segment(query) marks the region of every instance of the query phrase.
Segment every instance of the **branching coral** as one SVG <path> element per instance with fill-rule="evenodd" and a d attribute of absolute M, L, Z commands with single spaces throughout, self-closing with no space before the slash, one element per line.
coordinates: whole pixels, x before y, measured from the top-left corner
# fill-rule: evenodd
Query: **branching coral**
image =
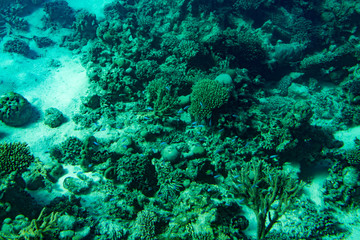
<path fill-rule="evenodd" d="M 57 213 L 52 212 L 49 216 L 44 216 L 44 211 L 45 213 L 46 208 L 44 208 L 37 219 L 33 219 L 28 227 L 22 229 L 19 233 L 20 237 L 22 237 L 26 239 L 45 239 L 45 236 L 49 236 L 53 235 L 51 233 L 57 229 L 57 220 L 59 215 L 58 211 Z"/>
<path fill-rule="evenodd" d="M 44 209 L 40 212 L 38 219 L 33 219 L 27 226 L 22 228 L 18 233 L 11 233 L 3 234 L 5 233 L 0 233 L 0 240 L 13 239 L 49 239 L 55 239 L 54 232 L 58 230 L 57 224 L 58 216 L 59 218 L 59 214 L 58 212 L 54 213 L 53 211 L 50 215 L 45 216 L 45 212 L 46 208 L 42 208 Z"/>
<path fill-rule="evenodd" d="M 277 221 L 285 212 L 304 185 L 302 182 L 298 182 L 294 177 L 288 175 L 282 170 L 272 167 L 263 160 L 257 161 L 253 160 L 245 164 L 240 170 L 234 170 L 231 175 L 233 182 L 233 188 L 234 192 L 244 198 L 245 204 L 255 212 L 257 221 L 257 239 L 263 239 Z"/>
<path fill-rule="evenodd" d="M 26 169 L 30 164 L 35 159 L 33 155 L 31 155 L 28 145 L 25 143 L 2 143 L 4 144 L 0 144 L 0 172 L 10 173 L 14 171 L 20 171 L 20 172 Z"/>
<path fill-rule="evenodd" d="M 176 104 L 177 102 L 177 90 L 176 88 L 171 86 L 166 80 L 160 79 L 155 79 L 150 82 L 146 89 L 146 93 L 147 103 L 152 106 L 153 106 L 154 114 L 161 116 L 170 112 Z"/>
<path fill-rule="evenodd" d="M 189 109 L 190 113 L 200 120 L 202 119 L 211 117 L 213 110 L 220 107 L 228 100 L 229 94 L 226 88 L 221 85 L 218 81 L 212 80 L 201 80 L 193 86 L 193 90 L 191 96 L 191 105 Z"/>

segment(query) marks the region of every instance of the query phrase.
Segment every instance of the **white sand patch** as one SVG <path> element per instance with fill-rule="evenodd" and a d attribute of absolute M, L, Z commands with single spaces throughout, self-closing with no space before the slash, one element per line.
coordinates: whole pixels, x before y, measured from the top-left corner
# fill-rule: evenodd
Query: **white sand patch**
<path fill-rule="evenodd" d="M 316 176 L 312 182 L 304 187 L 304 191 L 311 201 L 315 203 L 315 206 L 316 204 L 318 208 L 316 209 L 321 209 L 324 207 L 323 194 L 322 190 L 326 180 L 326 176 L 324 175 L 318 175 L 320 176 Z"/>
<path fill-rule="evenodd" d="M 347 150 L 351 149 L 355 147 L 355 143 L 354 142 L 355 138 L 359 138 L 360 140 L 360 126 L 355 126 L 357 127 L 350 128 L 346 130 L 342 131 L 339 131 L 334 134 L 335 139 L 336 139 L 343 142 L 344 144 L 344 146 L 340 149 Z"/>
<path fill-rule="evenodd" d="M 104 18 L 104 12 L 103 12 L 105 5 L 106 5 L 114 1 L 115 0 L 102 0 L 104 1 L 92 0 L 83 1 L 75 0 L 67 0 L 69 6 L 76 10 L 85 9 L 91 13 L 95 14 L 99 20 L 99 18 Z"/>
<path fill-rule="evenodd" d="M 247 206 L 245 205 L 240 206 L 242 207 L 243 214 L 249 222 L 249 226 L 243 231 L 245 235 L 251 239 L 256 239 L 257 233 L 257 221 L 255 212 Z"/>
<path fill-rule="evenodd" d="M 45 26 L 44 25 L 43 17 L 45 17 L 45 12 L 43 8 L 40 8 L 32 12 L 29 15 L 25 16 L 25 18 L 29 23 L 29 33 L 32 34 L 37 33 L 41 33 L 42 35 L 46 33 L 47 32 L 43 30 Z M 48 35 L 47 37 L 49 37 Z"/>
<path fill-rule="evenodd" d="M 81 104 L 80 97 L 86 95 L 88 87 L 88 79 L 86 75 L 86 71 L 82 66 L 78 56 L 74 56 L 72 52 L 66 49 L 55 47 L 48 50 L 47 54 L 44 58 L 29 59 L 19 55 L 6 53 L 0 54 L 0 66 L 2 70 L 0 73 L 1 84 L 0 93 L 1 95 L 7 92 L 12 91 L 22 94 L 35 108 L 40 113 L 40 118 L 28 125 L 23 127 L 17 128 L 7 126 L 1 123 L 0 130 L 5 137 L 0 141 L 19 141 L 28 143 L 34 155 L 44 162 L 49 161 L 47 152 L 52 145 L 63 141 L 70 136 L 76 136 L 81 137 L 82 133 L 74 130 L 76 126 L 72 121 L 68 121 L 58 128 L 53 129 L 43 124 L 43 113 L 47 108 L 54 107 L 58 109 L 69 119 L 76 113 L 79 106 Z M 54 67 L 50 65 L 53 60 L 59 61 L 61 67 Z"/>

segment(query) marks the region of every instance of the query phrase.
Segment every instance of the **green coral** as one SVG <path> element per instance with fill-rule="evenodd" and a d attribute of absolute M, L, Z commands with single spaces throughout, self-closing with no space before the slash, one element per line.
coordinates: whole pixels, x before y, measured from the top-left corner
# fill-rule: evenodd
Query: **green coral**
<path fill-rule="evenodd" d="M 156 172 L 154 167 L 149 159 L 145 157 L 140 154 L 132 154 L 129 156 L 124 156 L 117 161 L 116 166 L 116 173 L 118 182 L 122 183 L 126 186 L 131 190 L 137 189 L 141 191 L 144 195 L 149 196 L 153 194 L 157 191 L 157 187 L 154 187 L 157 185 Z"/>
<path fill-rule="evenodd" d="M 0 233 L 0 239 L 55 239 L 55 236 L 59 234 L 59 227 L 57 221 L 59 217 L 59 212 L 52 212 L 48 215 L 44 215 L 47 209 L 43 208 L 39 215 L 37 219 L 33 219 L 30 223 L 29 220 L 22 215 L 18 215 L 13 221 L 9 218 L 4 221 L 3 227 Z M 15 231 L 14 225 L 19 222 L 23 225 L 19 231 Z"/>
<path fill-rule="evenodd" d="M 234 193 L 239 195 L 245 200 L 245 204 L 252 209 L 255 213 L 257 221 L 257 239 L 264 239 L 266 235 L 272 227 L 285 212 L 303 187 L 303 183 L 299 183 L 295 177 L 289 175 L 285 172 L 283 170 L 272 167 L 263 160 L 257 161 L 253 160 L 243 165 L 243 167 L 238 170 L 234 170 L 232 173 L 233 187 Z"/>
<path fill-rule="evenodd" d="M 17 93 L 13 92 L 11 92 L 4 94 L 0 99 L 0 120 L 4 122 L 6 125 L 13 126 L 20 126 L 25 124 L 29 122 L 32 116 L 32 107 L 30 103 L 21 95 Z"/>
<path fill-rule="evenodd" d="M 155 212 L 147 210 L 141 210 L 137 215 L 137 216 L 135 224 L 135 229 L 134 234 L 129 238 L 131 239 L 135 239 L 148 240 L 155 239 L 155 224 L 157 221 L 157 217 L 155 213 Z"/>
<path fill-rule="evenodd" d="M 356 148 L 349 150 L 345 153 L 345 156 L 348 163 L 349 164 L 352 166 L 359 166 L 360 164 L 360 148 L 358 145 Z"/>
<path fill-rule="evenodd" d="M 178 100 L 177 97 L 177 88 L 168 83 L 169 82 L 161 78 L 158 79 L 155 79 L 150 82 L 146 89 L 146 95 L 147 103 L 152 106 L 153 106 L 155 115 L 161 115 L 159 116 L 169 113 L 173 108 L 176 104 Z"/>
<path fill-rule="evenodd" d="M 8 174 L 14 171 L 24 171 L 30 164 L 35 159 L 33 155 L 31 155 L 28 145 L 25 143 L 2 143 L 4 144 L 0 144 L 0 172 L 4 172 Z"/>
<path fill-rule="evenodd" d="M 196 83 L 193 87 L 191 97 L 191 104 L 189 110 L 191 114 L 195 116 L 195 118 L 201 120 L 201 119 L 210 118 L 212 114 L 214 109 L 216 109 L 220 107 L 228 100 L 229 94 L 227 89 L 221 85 L 218 81 L 210 80 L 201 80 Z"/>

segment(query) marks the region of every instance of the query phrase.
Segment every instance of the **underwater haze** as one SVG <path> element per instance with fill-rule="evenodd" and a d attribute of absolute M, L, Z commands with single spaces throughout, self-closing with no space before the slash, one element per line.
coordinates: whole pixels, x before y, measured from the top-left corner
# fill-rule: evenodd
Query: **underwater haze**
<path fill-rule="evenodd" d="M 296 239 L 355 240 L 360 238 L 360 2 L 352 0 L 61 0 L 0 0 L 0 239 L 149 240 L 285 240 Z"/>

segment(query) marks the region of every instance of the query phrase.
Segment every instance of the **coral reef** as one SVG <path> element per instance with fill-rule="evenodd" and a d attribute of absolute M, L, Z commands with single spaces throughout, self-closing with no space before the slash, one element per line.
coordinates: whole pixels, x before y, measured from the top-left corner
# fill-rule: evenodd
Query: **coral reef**
<path fill-rule="evenodd" d="M 82 12 L 76 14 L 75 18 L 76 18 L 73 24 L 73 27 L 75 30 L 80 36 L 80 38 L 91 39 L 93 39 L 96 35 L 97 23 L 96 16 L 86 11 L 80 11 Z"/>
<path fill-rule="evenodd" d="M 72 24 L 75 19 L 74 14 L 74 10 L 70 7 L 69 7 L 67 2 L 62 0 L 57 0 L 52 2 L 48 2 L 44 4 L 44 10 L 48 17 L 49 21 L 57 23 L 61 26 L 64 27 L 71 27 Z"/>
<path fill-rule="evenodd" d="M 34 160 L 34 156 L 30 153 L 30 149 L 26 143 L 4 143 L 0 144 L 0 161 L 1 167 L 0 165 L 1 172 L 10 173 L 14 171 L 16 171 L 20 173 L 26 169 Z"/>
<path fill-rule="evenodd" d="M 133 154 L 126 158 L 120 158 L 117 162 L 116 170 L 117 172 L 117 180 L 122 183 L 126 184 L 130 189 L 137 189 L 142 191 L 145 195 L 149 195 L 153 194 L 156 190 L 156 186 L 157 178 L 156 180 L 155 168 L 151 164 L 150 160 L 138 154 Z"/>
<path fill-rule="evenodd" d="M 9 40 L 4 43 L 3 50 L 3 51 L 13 53 L 17 53 L 26 56 L 28 55 L 30 51 L 30 47 L 29 46 L 24 40 L 19 39 L 15 38 L 17 39 Z"/>
<path fill-rule="evenodd" d="M 232 171 L 233 188 L 236 191 L 235 194 L 242 198 L 249 207 L 255 212 L 257 221 L 257 239 L 264 239 L 264 238 L 273 226 L 284 213 L 291 204 L 292 200 L 299 194 L 304 184 L 298 181 L 292 176 L 288 175 L 282 171 L 272 167 L 262 160 L 253 160 L 248 163 L 245 163 L 241 169 Z"/>
<path fill-rule="evenodd" d="M 51 46 L 55 44 L 50 38 L 46 37 L 40 37 L 34 36 L 34 38 L 33 38 L 39 48 L 43 48 Z"/>
<path fill-rule="evenodd" d="M 138 213 L 135 223 L 134 232 L 134 234 L 128 239 L 142 239 L 147 240 L 154 239 L 155 235 L 155 224 L 157 220 L 157 218 L 155 212 L 150 211 L 146 210 L 144 210 Z"/>
<path fill-rule="evenodd" d="M 154 114 L 157 115 L 161 115 L 159 116 L 169 113 L 174 108 L 178 100 L 177 97 L 177 89 L 174 90 L 169 82 L 163 79 L 155 79 L 151 81 L 150 80 L 149 84 L 146 89 L 146 93 L 147 103 L 151 106 L 153 107 Z"/>
<path fill-rule="evenodd" d="M 48 127 L 54 128 L 58 127 L 65 121 L 65 117 L 63 115 L 58 109 L 54 108 L 50 108 L 45 110 L 45 115 L 44 124 L 50 126 Z"/>
<path fill-rule="evenodd" d="M 21 126 L 27 124 L 30 120 L 32 116 L 33 110 L 31 105 L 27 100 L 26 98 L 19 94 L 14 92 L 10 92 L 5 94 L 0 98 L 0 120 L 4 122 L 6 124 L 10 126 L 16 126 L 14 127 Z"/>
<path fill-rule="evenodd" d="M 2 227 L 2 232 L 0 233 L 0 237 L 7 239 L 38 239 L 51 238 L 57 235 L 55 232 L 58 231 L 57 221 L 58 217 L 58 213 L 52 212 L 49 216 L 44 216 L 46 209 L 45 207 L 40 213 L 37 219 L 33 219 L 30 222 L 25 218 L 20 228 L 11 226 L 15 223 L 11 223 L 11 219 L 7 219 Z M 17 216 L 15 220 L 20 221 L 23 216 Z"/>
<path fill-rule="evenodd" d="M 194 117 L 199 120 L 210 118 L 214 110 L 222 106 L 228 100 L 229 94 L 227 89 L 221 85 L 218 81 L 212 80 L 201 80 L 194 84 L 192 91 L 191 98 L 191 104 L 189 110 Z"/>
<path fill-rule="evenodd" d="M 91 9 L 88 2 L 86 10 L 62 0 L 48 1 L 39 0 L 0 1 L 0 33 L 4 48 L 5 56 L 32 62 L 32 56 L 44 56 L 45 60 L 60 48 L 70 56 L 79 58 L 89 80 L 88 92 L 73 104 L 80 108 L 66 111 L 66 117 L 55 108 L 44 109 L 44 124 L 26 124 L 37 120 L 29 102 L 19 94 L 9 92 L 0 98 L 0 120 L 6 125 L 0 134 L 5 141 L 13 137 L 8 128 L 20 135 L 39 129 L 51 133 L 51 140 L 34 152 L 34 158 L 25 143 L 0 143 L 0 219 L 2 223 L 0 238 L 31 239 L 312 239 L 356 239 L 360 198 L 360 150 L 358 136 L 360 120 L 360 33 L 358 27 L 360 16 L 360 2 L 347 0 L 304 1 L 242 0 L 186 0 L 180 1 L 132 0 L 116 1 Z M 60 66 L 61 60 L 49 59 L 51 67 Z M 45 12 L 38 20 L 38 12 Z"/>

